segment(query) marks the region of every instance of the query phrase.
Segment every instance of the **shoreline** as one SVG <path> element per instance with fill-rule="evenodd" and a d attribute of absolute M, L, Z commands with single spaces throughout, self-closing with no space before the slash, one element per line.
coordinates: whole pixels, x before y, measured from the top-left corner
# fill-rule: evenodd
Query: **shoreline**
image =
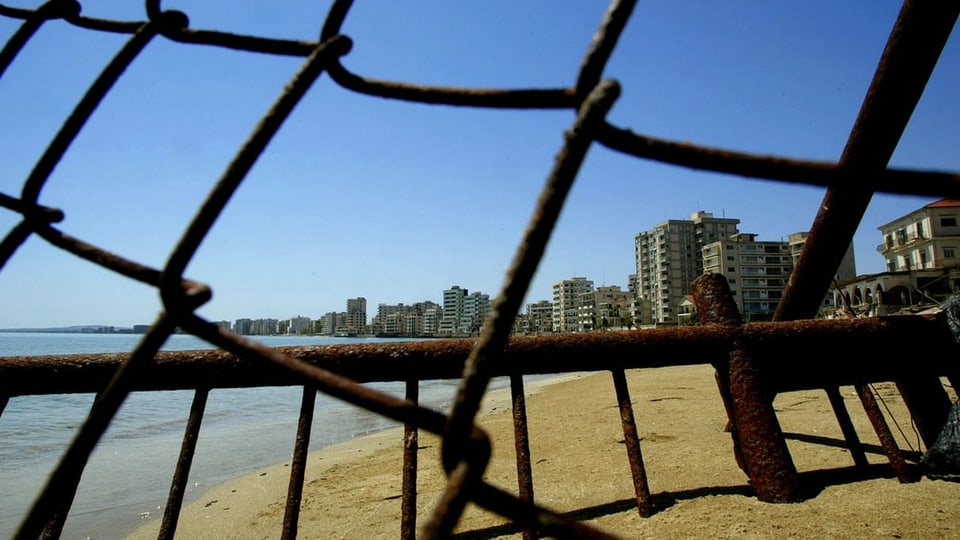
<path fill-rule="evenodd" d="M 220 520 L 206 510 L 218 504 L 225 512 L 240 508 L 276 507 L 279 500 L 281 521 L 289 476 L 290 461 L 286 460 L 213 485 L 199 493 L 190 494 L 182 509 L 177 534 L 182 536 L 184 524 L 193 529 L 204 523 Z M 404 426 L 391 426 L 372 433 L 364 433 L 309 452 L 305 477 L 305 486 L 329 469 L 349 465 L 354 465 L 380 451 L 387 451 L 401 447 L 403 439 Z M 487 391 L 478 414 L 481 418 L 498 412 L 509 411 L 512 402 L 509 385 Z M 124 537 L 129 540 L 156 539 L 162 514 L 162 508 Z M 586 375 L 575 373 L 556 375 L 524 383 L 525 395 L 529 397 L 552 385 L 580 378 Z M 421 451 L 437 447 L 435 443 L 436 437 L 421 430 L 419 436 Z M 433 455 L 424 456 L 422 452 L 419 461 L 435 459 Z M 424 439 L 433 439 L 429 446 L 424 447 Z M 401 469 L 399 462 L 396 469 L 398 476 Z M 279 525 L 273 531 L 279 531 Z"/>
<path fill-rule="evenodd" d="M 746 478 L 734 461 L 730 434 L 722 430 L 727 420 L 709 365 L 629 370 L 628 379 L 655 513 L 650 518 L 640 518 L 634 505 L 634 494 L 611 377 L 606 373 L 577 374 L 528 384 L 526 397 L 536 502 L 572 515 L 604 530 L 630 538 L 758 538 L 822 536 L 856 538 L 950 538 L 960 535 L 960 484 L 925 478 L 914 484 L 901 484 L 888 476 L 823 486 L 807 500 L 790 504 L 761 503 L 753 496 Z M 401 426 L 311 452 L 308 461 L 299 529 L 301 537 L 367 538 L 400 536 Z M 288 478 L 288 461 L 213 487 L 183 509 L 178 532 L 181 537 L 272 538 L 279 532 Z M 835 443 L 843 439 L 823 391 L 801 391 L 779 395 L 773 403 L 799 473 L 848 468 L 853 464 L 848 452 Z M 509 387 L 489 392 L 477 423 L 491 436 L 494 452 L 485 476 L 489 482 L 516 494 L 516 480 Z M 418 525 L 424 522 L 446 478 L 439 464 L 439 438 L 421 433 L 418 482 Z M 470 504 L 457 529 L 483 537 L 520 537 L 503 519 Z M 842 393 L 871 464 L 887 463 L 877 449 L 879 444 L 852 389 L 844 387 Z M 911 425 L 898 394 L 885 385 L 876 388 L 900 427 Z M 147 523 L 127 538 L 155 538 L 159 522 Z M 898 444 L 907 449 L 916 444 L 910 431 L 902 435 L 891 421 Z"/>

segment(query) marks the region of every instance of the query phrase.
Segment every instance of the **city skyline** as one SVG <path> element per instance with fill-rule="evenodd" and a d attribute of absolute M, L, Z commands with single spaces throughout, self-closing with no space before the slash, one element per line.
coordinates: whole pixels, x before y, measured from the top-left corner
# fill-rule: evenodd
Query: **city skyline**
<path fill-rule="evenodd" d="M 214 296 L 197 314 L 218 321 L 240 313 L 293 314 L 339 305 L 346 293 L 409 301 L 430 297 L 444 284 L 459 283 L 497 295 L 536 200 L 574 116 L 571 110 L 488 110 L 415 104 L 355 95 L 323 76 L 317 81 L 258 160 L 186 269 L 187 278 L 209 284 Z M 639 4 L 603 76 L 620 81 L 623 93 L 608 116 L 610 123 L 652 137 L 762 155 L 835 162 L 841 154 L 900 7 L 900 3 L 708 4 L 682 2 Z M 158 36 L 122 75 L 52 172 L 38 202 L 66 213 L 60 231 L 153 268 L 161 269 L 203 200 L 303 60 L 179 43 Z M 342 63 L 353 72 L 383 80 L 485 88 L 557 88 L 574 86 L 578 67 L 607 6 L 588 2 L 515 2 L 495 0 L 481 4 L 438 2 L 356 4 L 342 26 L 355 45 Z M 633 235 L 664 220 L 702 210 L 742 219 L 744 230 L 767 240 L 810 229 L 825 189 L 715 174 L 631 158 L 595 144 L 587 155 L 524 303 L 550 297 L 551 283 L 562 276 L 588 276 L 597 283 L 619 283 L 632 272 Z M 0 78 L 1 193 L 15 197 L 80 97 L 129 36 L 78 30 L 61 21 L 48 21 Z M 164 307 L 155 289 L 79 260 L 33 235 L 0 271 L 0 327 L 153 321 Z M 960 171 L 960 98 L 960 37 L 951 37 L 891 161 L 890 167 Z M 195 28 L 300 40 L 315 40 L 330 2 L 289 2 L 279 9 L 239 3 L 227 11 L 211 3 L 178 2 Z M 871 202 L 854 239 L 859 273 L 882 272 L 877 227 L 935 199 L 877 194 Z M 142 21 L 143 5 L 107 0 L 85 8 L 85 16 Z M 14 36 L 22 21 L 0 17 L 0 40 Z M 0 228 L 6 234 L 20 222 L 17 213 L 0 209 Z"/>
<path fill-rule="evenodd" d="M 363 294 L 341 300 L 340 305 L 347 308 L 342 311 L 333 307 L 319 310 L 316 318 L 305 312 L 287 315 L 278 314 L 260 315 L 246 315 L 216 319 L 210 321 L 216 323 L 228 322 L 233 323 L 240 320 L 265 321 L 287 321 L 301 317 L 311 317 L 315 322 L 332 313 L 345 313 L 350 311 L 352 302 L 361 299 L 366 303 L 369 299 Z M 31 326 L 10 326 L 0 327 L 3 330 L 15 330 L 19 328 L 62 328 L 74 326 L 96 326 L 122 328 L 128 328 L 145 325 L 144 322 L 116 324 L 109 324 L 88 321 L 65 325 Z M 676 216 L 655 224 L 650 230 L 636 232 L 635 238 L 655 232 L 655 228 L 672 221 L 684 221 L 702 216 L 717 217 L 707 210 L 699 210 L 688 216 Z M 369 302 L 373 306 L 389 306 L 404 305 L 409 306 L 424 302 L 431 302 L 442 304 L 444 293 L 448 289 L 441 289 L 437 297 L 398 302 Z M 551 302 L 556 294 L 556 291 L 541 298 L 528 298 L 523 302 L 519 314 L 525 314 L 528 306 L 543 302 Z M 620 287 L 625 291 L 630 288 L 629 278 L 637 271 L 635 266 L 625 276 L 625 282 L 609 283 L 605 281 L 595 286 L 600 287 L 614 286 Z M 588 280 L 592 288 L 595 284 L 590 276 L 570 276 L 551 281 L 551 288 L 564 281 L 582 279 Z M 800 233 L 804 234 L 803 230 L 781 235 L 781 239 Z M 726 222 L 739 221 L 739 218 L 733 217 L 718 219 Z M 900 219 L 922 207 L 920 206 L 901 216 L 897 216 L 894 220 Z M 464 291 L 483 292 L 469 287 L 463 287 Z M 447 287 L 460 288 L 462 283 L 453 283 Z M 367 316 L 366 325 L 372 324 L 373 316 Z M 490 297 L 491 304 L 495 298 L 494 293 L 486 292 Z M 882 241 L 883 237 L 878 228 L 878 243 Z M 866 275 L 857 268 L 856 275 Z M 882 255 L 874 251 L 878 258 L 883 259 Z M 742 234 L 758 236 L 754 233 L 737 233 Z M 762 239 L 770 242 L 774 239 Z M 441 300 L 436 302 L 436 298 Z"/>

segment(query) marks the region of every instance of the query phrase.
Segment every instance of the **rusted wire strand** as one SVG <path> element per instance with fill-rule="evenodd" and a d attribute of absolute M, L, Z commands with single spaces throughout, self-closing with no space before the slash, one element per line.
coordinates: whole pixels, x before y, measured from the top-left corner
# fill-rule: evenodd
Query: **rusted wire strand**
<path fill-rule="evenodd" d="M 161 294 L 168 310 L 181 311 L 184 307 L 179 296 L 180 291 L 177 285 L 187 265 L 238 187 L 275 134 L 300 100 L 327 66 L 332 58 L 346 53 L 350 47 L 350 40 L 342 37 L 335 37 L 320 45 L 304 63 L 239 151 L 211 192 L 171 253 L 161 277 Z"/>
<path fill-rule="evenodd" d="M 195 335 L 240 357 L 254 358 L 271 363 L 295 374 L 305 382 L 313 383 L 317 389 L 330 396 L 399 422 L 415 425 L 437 435 L 443 435 L 447 423 L 445 415 L 403 399 L 368 388 L 361 384 L 283 353 L 244 338 L 193 315 L 180 319 L 180 325 Z M 475 492 L 468 495 L 457 495 L 457 488 L 449 485 L 450 493 L 449 505 L 438 505 L 425 526 L 425 531 L 448 532 L 448 528 L 458 521 L 462 503 L 472 501 L 481 506 L 499 512 L 505 498 L 513 501 L 508 516 L 538 529 L 555 530 L 558 526 L 562 530 L 574 526 L 572 530 L 597 534 L 604 538 L 609 537 L 588 526 L 580 525 L 548 509 L 521 501 L 480 480 Z M 489 439 L 485 433 L 474 425 L 468 435 L 468 442 L 459 462 L 462 472 L 457 481 L 476 486 L 475 474 L 481 475 L 489 458 Z"/>
<path fill-rule="evenodd" d="M 875 189 L 871 179 L 883 171 L 891 157 L 960 14 L 960 2 L 927 2 L 907 0 L 901 9 L 838 164 L 844 180 L 827 190 L 795 268 L 790 277 L 774 316 L 777 321 L 800 319 L 813 317 L 858 227 Z"/>
<path fill-rule="evenodd" d="M 482 478 L 490 453 L 490 442 L 474 421 L 493 374 L 510 374 L 515 404 L 523 404 L 522 374 L 604 369 L 614 372 L 626 436 L 633 418 L 622 369 L 637 364 L 638 355 L 650 366 L 705 362 L 729 367 L 726 355 L 747 366 L 721 380 L 722 388 L 744 372 L 752 378 L 785 340 L 827 335 L 821 343 L 866 344 L 864 348 L 883 347 L 884 331 L 913 332 L 940 343 L 940 330 L 910 318 L 902 323 L 782 323 L 805 317 L 826 288 L 821 277 L 833 272 L 873 192 L 960 197 L 960 174 L 892 169 L 886 166 L 960 11 L 960 6 L 908 1 L 904 5 L 839 164 L 749 154 L 647 137 L 607 123 L 606 116 L 620 92 L 618 84 L 600 79 L 636 4 L 633 0 L 612 1 L 586 53 L 573 87 L 549 89 L 490 89 L 446 87 L 380 80 L 352 73 L 340 61 L 352 44 L 342 31 L 353 0 L 336 0 L 328 11 L 318 42 L 269 38 L 190 28 L 186 13 L 164 10 L 159 0 L 145 0 L 147 21 L 123 21 L 84 17 L 76 0 L 52 0 L 33 10 L 0 6 L 0 16 L 24 20 L 0 52 L 0 76 L 43 24 L 56 18 L 83 29 L 133 34 L 80 100 L 24 182 L 20 199 L 0 193 L 0 205 L 24 217 L 0 242 L 0 269 L 33 233 L 56 247 L 116 273 L 159 289 L 166 310 L 136 348 L 118 363 L 53 360 L 40 370 L 54 370 L 36 381 L 18 358 L 0 364 L 2 405 L 12 394 L 92 387 L 100 393 L 91 412 L 20 527 L 17 538 L 58 537 L 87 459 L 126 396 L 153 369 L 172 375 L 150 379 L 152 387 L 185 385 L 198 388 L 160 535 L 173 536 L 208 388 L 249 384 L 305 384 L 300 422 L 309 424 L 316 390 L 403 423 L 412 437 L 413 465 L 416 469 L 416 432 L 420 428 L 443 436 L 441 460 L 449 475 L 443 496 L 423 528 L 426 538 L 449 536 L 469 501 L 507 517 L 525 528 L 525 536 L 585 537 L 608 538 L 607 534 L 537 506 L 520 470 L 520 497 L 486 484 Z M 280 126 L 324 70 L 340 87 L 361 94 L 421 103 L 490 108 L 576 110 L 579 115 L 547 180 L 480 339 L 472 344 L 451 344 L 445 354 L 389 364 L 366 363 L 362 355 L 334 358 L 329 365 L 251 342 L 201 319 L 192 312 L 211 297 L 208 285 L 184 279 L 183 272 L 214 223 Z M 648 333 L 644 339 L 563 337 L 556 340 L 508 342 L 509 332 L 577 172 L 594 140 L 620 153 L 686 167 L 767 180 L 828 187 L 826 199 L 778 311 L 776 324 L 732 328 L 706 328 Z M 73 141 L 125 69 L 158 34 L 174 42 L 277 55 L 306 57 L 304 64 L 231 162 L 173 249 L 162 272 L 77 239 L 50 225 L 63 219 L 63 211 L 39 205 L 40 192 Z M 896 368 L 851 363 L 822 375 L 815 359 L 804 372 L 766 370 L 745 393 L 757 398 L 760 382 L 774 390 L 813 387 L 820 383 L 897 376 Z M 177 326 L 224 350 L 196 355 L 198 364 L 167 364 L 157 351 Z M 461 378 L 457 398 L 448 417 L 417 404 L 416 380 L 432 377 Z M 298 432 L 282 537 L 296 537 L 309 425 Z M 400 399 L 365 387 L 352 377 L 366 368 L 362 376 L 408 381 L 408 399 Z M 410 537 L 415 523 L 416 472 L 411 482 L 405 467 L 403 537 Z M 885 424 L 876 427 L 898 476 L 907 477 Z M 582 347 L 605 353 L 604 360 L 584 365 Z M 505 367 L 511 353 L 524 357 L 523 367 Z M 637 490 L 639 508 L 649 503 L 643 474 L 644 489 Z M 517 437 L 518 468 L 523 470 L 522 455 L 521 425 Z M 940 374 L 944 366 L 935 363 L 918 369 Z M 629 460 L 643 467 L 638 445 Z M 869 415 L 877 411 L 868 406 L 872 396 L 860 396 Z M 441 358 L 455 358 L 457 362 L 440 367 Z M 411 488 L 414 522 L 409 521 Z M 777 438 L 761 436 L 761 444 Z M 370 355 L 383 359 L 383 350 Z"/>
<path fill-rule="evenodd" d="M 702 170 L 757 179 L 778 181 L 792 184 L 830 187 L 843 182 L 846 177 L 838 164 L 833 162 L 791 159 L 774 156 L 764 156 L 667 140 L 635 133 L 606 123 L 598 136 L 598 142 L 611 149 L 633 156 L 693 169 Z M 896 194 L 947 197 L 960 197 L 960 174 L 948 172 L 928 171 L 887 168 L 876 171 L 869 179 L 876 191 Z"/>
<path fill-rule="evenodd" d="M 143 24 L 129 41 L 125 44 L 93 83 L 53 139 L 25 182 L 21 197 L 27 203 L 36 204 L 43 185 L 93 112 L 115 83 L 134 59 L 161 30 L 162 24 L 176 24 L 176 18 L 172 16 L 156 23 L 150 22 Z"/>
<path fill-rule="evenodd" d="M 594 138 L 597 125 L 610 109 L 619 95 L 619 85 L 613 81 L 599 84 L 585 101 L 578 119 L 568 134 L 563 148 L 558 156 L 506 276 L 501 292 L 493 303 L 479 340 L 467 360 L 462 381 L 451 414 L 450 422 L 443 440 L 443 462 L 448 471 L 455 467 L 462 444 L 466 442 L 468 433 L 490 380 L 490 363 L 502 353 L 517 313 L 545 249 L 554 226 L 581 165 Z"/>
<path fill-rule="evenodd" d="M 22 48 L 41 26 L 48 20 L 67 17 L 72 14 L 79 13 L 80 5 L 74 0 L 51 0 L 35 10 L 29 11 L 12 10 L 5 12 L 6 8 L 0 9 L 0 15 L 13 17 L 15 13 L 23 16 L 24 22 L 20 27 L 10 38 L 0 52 L 0 78 Z"/>
<path fill-rule="evenodd" d="M 105 431 L 130 392 L 131 381 L 137 377 L 137 371 L 154 356 L 176 327 L 175 322 L 162 314 L 127 359 L 116 371 L 107 386 L 98 396 L 89 415 L 51 475 L 16 534 L 18 540 L 36 539 L 44 529 L 46 518 L 58 511 L 67 511 L 89 457 Z"/>
<path fill-rule="evenodd" d="M 575 92 L 578 107 L 602 79 L 604 71 L 624 30 L 636 4 L 636 0 L 614 0 L 610 4 L 591 43 L 590 44 L 582 61 L 575 87 Z"/>

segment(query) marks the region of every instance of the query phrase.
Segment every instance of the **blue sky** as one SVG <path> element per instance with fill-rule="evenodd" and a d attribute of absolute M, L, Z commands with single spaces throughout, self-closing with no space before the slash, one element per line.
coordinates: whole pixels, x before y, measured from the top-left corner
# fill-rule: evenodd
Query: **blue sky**
<path fill-rule="evenodd" d="M 199 311 L 207 318 L 316 316 L 344 309 L 347 297 L 366 296 L 369 304 L 440 300 L 442 290 L 454 284 L 495 295 L 573 114 L 569 111 L 503 111 L 420 105 L 354 95 L 322 75 L 268 147 L 186 270 L 188 277 L 211 284 L 215 298 Z M 891 1 L 777 3 L 640 1 L 604 76 L 620 80 L 624 92 L 609 116 L 610 123 L 649 135 L 748 152 L 818 160 L 838 160 L 900 5 Z M 151 266 L 160 267 L 199 205 L 302 60 L 175 43 L 159 38 L 152 42 L 108 95 L 55 170 L 41 195 L 41 203 L 66 210 L 63 231 Z M 354 72 L 375 78 L 454 86 L 542 88 L 572 86 L 584 51 L 606 8 L 605 2 L 576 0 L 478 2 L 358 0 L 342 28 L 355 45 L 342 62 Z M 567 203 L 527 300 L 549 299 L 551 282 L 575 276 L 622 287 L 634 269 L 633 235 L 667 219 L 682 219 L 699 210 L 741 219 L 740 229 L 768 241 L 809 229 L 825 190 L 693 171 L 627 157 L 594 144 Z M 128 36 L 84 31 L 53 21 L 37 34 L 0 81 L 0 192 L 18 197 L 23 182 L 78 99 Z M 162 307 L 156 290 L 110 273 L 32 237 L 0 272 L 0 328 L 81 324 L 127 325 L 151 322 Z M 960 37 L 952 36 L 892 161 L 891 166 L 960 171 Z M 190 15 L 191 27 L 303 40 L 316 39 L 329 2 L 232 3 L 228 11 L 206 2 L 164 2 Z M 934 199 L 876 195 L 855 238 L 858 274 L 883 271 L 877 227 Z M 85 16 L 142 20 L 142 2 L 92 2 Z M 5 42 L 21 22 L 0 17 L 0 38 Z M 14 213 L 0 209 L 0 230 L 4 234 L 19 221 Z"/>

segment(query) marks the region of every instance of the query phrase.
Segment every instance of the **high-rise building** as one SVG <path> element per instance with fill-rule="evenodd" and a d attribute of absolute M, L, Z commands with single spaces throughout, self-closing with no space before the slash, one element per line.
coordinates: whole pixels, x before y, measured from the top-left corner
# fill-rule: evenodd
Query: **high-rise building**
<path fill-rule="evenodd" d="M 661 323 L 676 323 L 679 306 L 688 293 L 690 283 L 703 272 L 702 248 L 706 245 L 739 233 L 737 226 L 741 220 L 732 218 L 715 218 L 712 213 L 697 211 L 687 220 L 668 220 L 657 225 L 652 229 L 635 235 L 637 290 L 639 297 L 649 302 L 653 321 Z"/>
<path fill-rule="evenodd" d="M 789 234 L 787 241 L 758 241 L 754 233 L 740 233 L 723 240 L 705 246 L 703 250 L 704 273 L 718 273 L 725 276 L 741 314 L 750 319 L 769 319 L 775 312 L 791 274 L 798 261 L 808 234 L 801 232 Z M 835 273 L 835 281 L 847 280 L 856 275 L 852 243 Z M 831 307 L 832 295 L 825 295 L 825 307 Z"/>
<path fill-rule="evenodd" d="M 234 330 L 237 334 L 244 335 L 250 335 L 251 333 L 252 320 L 248 318 L 241 318 L 234 321 Z"/>
<path fill-rule="evenodd" d="M 319 326 L 321 335 L 334 336 L 336 331 L 337 313 L 336 312 L 328 312 L 321 317 Z"/>
<path fill-rule="evenodd" d="M 769 319 L 775 311 L 794 266 L 794 260 L 791 243 L 782 241 L 756 241 L 757 235 L 752 233 L 738 233 L 726 239 L 709 244 L 703 248 L 704 273 L 718 273 L 725 276 L 740 313 L 745 317 L 751 319 Z"/>
<path fill-rule="evenodd" d="M 468 294 L 468 290 L 455 285 L 450 288 L 443 291 L 443 313 L 440 324 L 440 333 L 447 335 L 458 335 L 464 332 L 461 328 L 461 322 L 463 318 L 465 298 Z"/>
<path fill-rule="evenodd" d="M 463 310 L 460 326 L 460 331 L 472 335 L 480 334 L 479 333 L 484 323 L 490 312 L 490 299 L 488 294 L 476 291 L 464 297 Z"/>
<path fill-rule="evenodd" d="M 554 333 L 562 333 L 581 331 L 579 307 L 583 293 L 593 293 L 593 282 L 584 277 L 575 277 L 553 283 L 553 309 L 552 324 Z"/>
<path fill-rule="evenodd" d="M 366 299 L 363 297 L 356 298 L 347 300 L 346 321 L 346 325 L 345 332 L 349 334 L 364 334 L 366 331 L 367 320 L 366 307 Z"/>
<path fill-rule="evenodd" d="M 448 289 L 443 291 L 443 303 L 439 324 L 439 333 L 443 335 L 463 336 L 478 334 L 490 312 L 490 300 L 489 295 L 476 291 L 471 293 L 466 289 L 455 285 Z M 439 308 L 435 304 L 426 308 L 432 310 L 435 319 Z M 424 320 L 424 329 L 427 324 Z"/>

